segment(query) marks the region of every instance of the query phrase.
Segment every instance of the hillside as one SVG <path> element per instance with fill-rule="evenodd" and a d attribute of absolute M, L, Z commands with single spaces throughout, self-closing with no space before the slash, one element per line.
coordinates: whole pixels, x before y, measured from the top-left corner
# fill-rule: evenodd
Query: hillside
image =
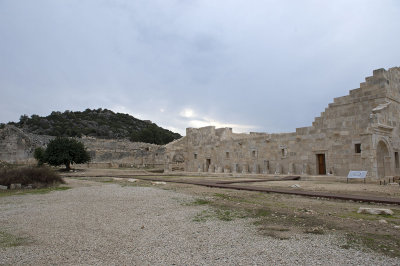
<path fill-rule="evenodd" d="M 100 108 L 96 110 L 87 109 L 82 112 L 65 111 L 64 113 L 58 112 L 53 112 L 49 115 L 45 117 L 34 115 L 30 117 L 26 115 L 21 116 L 20 121 L 16 123 L 12 122 L 8 123 L 23 129 L 26 132 L 42 135 L 74 137 L 90 136 L 99 138 L 110 139 L 128 139 L 132 141 L 138 141 L 163 145 L 181 137 L 181 135 L 162 128 L 151 122 L 137 119 L 129 114 L 115 113 L 110 110 Z"/>

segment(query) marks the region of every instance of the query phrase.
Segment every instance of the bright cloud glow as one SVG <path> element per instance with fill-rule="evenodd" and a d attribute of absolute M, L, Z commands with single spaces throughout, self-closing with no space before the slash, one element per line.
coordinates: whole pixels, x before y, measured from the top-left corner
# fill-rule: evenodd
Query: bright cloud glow
<path fill-rule="evenodd" d="M 189 108 L 187 108 L 183 109 L 180 113 L 180 117 L 181 116 L 185 118 L 190 118 L 195 116 L 193 115 L 195 115 L 193 110 Z"/>

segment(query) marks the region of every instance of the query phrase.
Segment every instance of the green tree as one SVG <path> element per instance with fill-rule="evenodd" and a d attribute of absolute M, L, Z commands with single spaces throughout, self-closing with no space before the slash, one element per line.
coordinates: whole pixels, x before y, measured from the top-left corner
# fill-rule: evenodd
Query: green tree
<path fill-rule="evenodd" d="M 38 166 L 42 166 L 46 161 L 45 156 L 45 150 L 41 147 L 39 147 L 35 149 L 34 153 L 34 157 L 38 162 Z"/>
<path fill-rule="evenodd" d="M 66 170 L 70 170 L 72 164 L 77 163 L 75 164 L 85 163 L 90 161 L 90 156 L 82 143 L 72 139 L 61 137 L 57 137 L 57 138 L 49 142 L 44 154 L 44 160 L 49 164 L 55 166 L 64 165 L 66 166 Z"/>

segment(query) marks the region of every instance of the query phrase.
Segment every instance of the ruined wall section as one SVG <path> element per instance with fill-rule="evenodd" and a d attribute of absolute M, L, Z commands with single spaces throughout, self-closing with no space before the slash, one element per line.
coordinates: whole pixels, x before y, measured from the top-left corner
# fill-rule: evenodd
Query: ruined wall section
<path fill-rule="evenodd" d="M 32 161 L 32 154 L 38 143 L 35 143 L 35 140 L 21 130 L 13 126 L 6 126 L 4 129 L 0 130 L 0 160 L 10 163 L 18 163 L 28 161 Z"/>
<path fill-rule="evenodd" d="M 183 171 L 188 168 L 188 161 L 189 163 L 188 156 L 188 139 L 184 137 L 182 138 L 174 141 L 170 143 L 165 145 L 165 150 L 169 152 L 165 152 L 164 157 L 164 172 L 179 171 Z"/>
<path fill-rule="evenodd" d="M 136 142 L 132 142 L 125 140 L 110 140 L 91 138 L 77 138 L 77 140 L 83 143 L 91 155 L 92 159 L 91 164 L 98 165 L 106 165 L 116 167 L 159 166 L 164 167 L 164 159 L 165 147 L 159 145 Z M 22 130 L 14 126 L 9 125 L 0 131 L 0 160 L 10 163 L 31 164 L 37 163 L 33 156 L 34 149 L 38 147 L 45 147 L 55 137 L 49 136 L 32 134 L 23 132 Z"/>
<path fill-rule="evenodd" d="M 85 146 L 91 155 L 92 159 L 91 163 L 109 163 L 113 166 L 128 167 L 158 166 L 162 168 L 164 165 L 164 158 L 165 148 L 162 146 L 153 144 L 137 142 L 132 142 L 125 140 L 111 140 L 91 138 L 83 138 L 79 139 Z"/>

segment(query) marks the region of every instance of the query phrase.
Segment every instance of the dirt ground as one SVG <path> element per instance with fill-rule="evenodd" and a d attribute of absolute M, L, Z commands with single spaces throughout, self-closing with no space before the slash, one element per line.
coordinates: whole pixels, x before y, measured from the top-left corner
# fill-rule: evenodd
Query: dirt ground
<path fill-rule="evenodd" d="M 310 178 L 306 177 L 299 180 L 287 181 L 273 181 L 285 176 L 275 176 L 271 175 L 267 177 L 238 177 L 216 176 L 183 176 L 175 175 L 177 176 L 159 174 L 140 169 L 103 169 L 83 168 L 67 174 L 63 176 L 80 177 L 133 177 L 138 176 L 143 177 L 164 178 L 171 181 L 184 181 L 188 180 L 193 181 L 210 181 L 214 182 L 223 181 L 228 181 L 259 180 L 268 179 L 272 181 L 264 182 L 245 183 L 246 186 L 251 186 L 273 188 L 280 188 L 307 191 L 315 191 L 367 196 L 376 196 L 392 198 L 400 198 L 400 185 L 380 185 L 378 181 L 370 181 L 365 184 L 360 180 L 350 180 L 348 184 L 345 178 L 342 180 L 323 176 Z"/>
<path fill-rule="evenodd" d="M 247 183 L 246 185 L 265 187 L 274 188 L 284 188 L 286 189 L 291 188 L 296 190 L 328 192 L 354 195 L 390 197 L 391 198 L 400 198 L 400 185 L 382 185 L 369 183 L 365 184 L 360 181 L 356 182 L 352 181 L 351 183 L 332 181 L 316 180 L 318 181 L 275 181 L 267 182 Z M 300 187 L 291 187 L 299 184 Z"/>
<path fill-rule="evenodd" d="M 187 194 L 198 198 L 198 205 L 210 205 L 214 211 L 197 216 L 199 220 L 215 216 L 223 220 L 229 220 L 244 217 L 251 217 L 256 219 L 256 224 L 260 234 L 266 235 L 282 239 L 288 239 L 297 234 L 328 234 L 334 232 L 342 235 L 348 240 L 344 248 L 370 249 L 391 256 L 400 257 L 400 206 L 327 199 L 269 193 L 264 193 L 226 189 L 212 188 L 200 186 L 168 182 L 164 185 L 157 185 L 165 189 Z M 400 198 L 400 190 L 399 186 L 388 185 L 384 186 L 374 183 L 353 182 L 349 184 L 341 181 L 314 180 L 305 181 L 300 180 L 290 181 L 278 181 L 247 183 L 245 185 L 302 190 L 331 192 L 354 195 L 375 196 L 395 198 Z M 71 178 L 83 179 L 92 181 L 118 183 L 128 186 L 153 186 L 150 180 L 140 180 L 134 183 L 128 182 L 127 179 L 113 180 L 115 176 L 122 176 L 134 178 L 163 178 L 170 181 L 194 180 L 201 181 L 208 180 L 217 181 L 246 180 L 246 178 L 212 177 L 184 176 L 144 176 L 145 171 L 120 170 L 116 169 L 89 169 L 67 175 Z M 388 208 L 394 211 L 394 215 L 380 215 L 358 214 L 357 210 L 361 207 L 382 208 Z M 300 187 L 292 188 L 296 183 Z"/>

